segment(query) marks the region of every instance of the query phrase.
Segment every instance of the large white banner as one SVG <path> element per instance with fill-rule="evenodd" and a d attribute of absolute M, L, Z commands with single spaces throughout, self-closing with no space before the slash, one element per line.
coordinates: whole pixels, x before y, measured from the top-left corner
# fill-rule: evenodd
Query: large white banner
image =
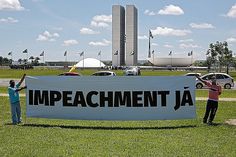
<path fill-rule="evenodd" d="M 26 77 L 27 92 L 26 96 L 27 100 L 27 117 L 33 117 L 63 119 L 97 120 L 154 120 L 177 119 L 188 119 L 196 117 L 195 94 L 195 77 L 177 76 L 161 76 L 155 77 L 149 76 L 145 77 L 131 76 L 111 77 L 87 76 L 50 76 L 30 77 Z"/>

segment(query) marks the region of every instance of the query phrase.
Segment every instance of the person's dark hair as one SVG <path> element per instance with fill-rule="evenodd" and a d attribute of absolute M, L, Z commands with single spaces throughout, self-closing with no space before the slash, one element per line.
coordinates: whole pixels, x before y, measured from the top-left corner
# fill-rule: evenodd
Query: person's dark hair
<path fill-rule="evenodd" d="M 10 80 L 9 82 L 10 86 L 14 86 L 15 81 L 14 80 Z"/>

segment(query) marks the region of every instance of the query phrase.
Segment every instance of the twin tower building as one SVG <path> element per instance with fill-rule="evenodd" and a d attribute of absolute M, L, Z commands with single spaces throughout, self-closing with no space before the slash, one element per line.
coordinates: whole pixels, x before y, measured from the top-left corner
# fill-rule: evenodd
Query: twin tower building
<path fill-rule="evenodd" d="M 126 5 L 126 10 L 123 6 L 119 5 L 113 5 L 112 8 L 112 65 L 115 66 L 120 66 L 125 65 L 130 66 L 137 65 L 138 55 L 138 15 L 137 8 L 133 5 Z"/>

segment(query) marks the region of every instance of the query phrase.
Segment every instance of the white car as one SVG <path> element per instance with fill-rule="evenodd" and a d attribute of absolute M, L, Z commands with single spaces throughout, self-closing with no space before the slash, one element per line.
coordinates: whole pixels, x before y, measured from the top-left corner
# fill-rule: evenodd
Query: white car
<path fill-rule="evenodd" d="M 129 67 L 125 69 L 124 74 L 127 76 L 134 76 L 141 75 L 140 68 L 138 67 Z"/>
<path fill-rule="evenodd" d="M 234 79 L 232 77 L 225 73 L 211 73 L 204 75 L 200 78 L 207 81 L 212 79 L 211 78 L 214 76 L 216 77 L 216 80 L 217 84 L 218 84 L 225 88 L 226 89 L 232 89 L 230 88 L 234 86 Z M 204 87 L 205 86 L 207 86 L 199 80 L 197 78 L 196 84 L 196 88 L 200 89 Z"/>
<path fill-rule="evenodd" d="M 116 74 L 114 72 L 110 71 L 99 71 L 94 73 L 93 72 L 92 76 L 116 76 Z"/>

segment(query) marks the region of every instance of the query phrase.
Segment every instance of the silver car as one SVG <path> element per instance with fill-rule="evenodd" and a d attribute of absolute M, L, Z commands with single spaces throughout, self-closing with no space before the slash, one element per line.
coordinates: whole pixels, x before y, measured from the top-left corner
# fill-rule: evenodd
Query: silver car
<path fill-rule="evenodd" d="M 220 85 L 226 89 L 232 89 L 230 88 L 234 86 L 234 79 L 232 77 L 225 73 L 208 73 L 210 74 L 206 74 L 201 77 L 202 79 L 207 81 L 211 80 L 211 79 L 214 75 L 216 78 L 216 82 Z M 206 85 L 197 79 L 195 80 L 197 80 L 196 83 L 196 88 L 200 89 L 204 87 L 205 85 L 206 87 Z"/>
<path fill-rule="evenodd" d="M 141 72 L 139 67 L 129 67 L 125 69 L 124 74 L 126 76 L 134 76 L 141 75 Z"/>

